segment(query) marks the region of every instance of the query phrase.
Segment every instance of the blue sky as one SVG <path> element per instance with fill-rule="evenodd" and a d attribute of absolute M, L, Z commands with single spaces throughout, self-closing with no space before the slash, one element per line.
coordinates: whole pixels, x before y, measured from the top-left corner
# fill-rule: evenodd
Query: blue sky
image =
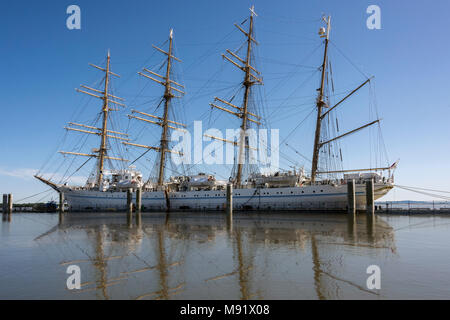
<path fill-rule="evenodd" d="M 314 90 L 318 85 L 318 77 L 313 75 L 312 80 L 301 86 L 320 63 L 322 52 L 317 34 L 322 13 L 332 15 L 332 27 L 330 53 L 333 69 L 336 92 L 347 92 L 365 80 L 362 73 L 375 76 L 376 101 L 390 162 L 400 159 L 395 181 L 401 185 L 450 190 L 449 149 L 449 129 L 450 103 L 447 76 L 450 70 L 447 16 L 450 6 L 448 1 L 302 1 L 135 1 L 18 1 L 3 3 L 0 13 L 1 24 L 0 79 L 2 120 L 0 126 L 0 193 L 12 192 L 17 199 L 48 189 L 31 177 L 55 151 L 65 132 L 62 127 L 70 120 L 86 121 L 98 111 L 98 102 L 87 100 L 73 89 L 81 84 L 93 85 L 102 77 L 88 63 L 103 64 L 107 49 L 111 50 L 113 71 L 122 75 L 115 82 L 116 93 L 139 106 L 146 107 L 161 91 L 135 74 L 141 67 L 156 65 L 163 58 L 155 53 L 150 44 L 163 45 L 171 27 L 175 30 L 176 53 L 184 62 L 176 66 L 188 93 L 180 107 L 186 121 L 211 119 L 203 116 L 215 95 L 229 94 L 228 86 L 240 82 L 240 74 L 221 59 L 220 55 L 227 48 L 233 49 L 241 44 L 242 36 L 233 25 L 248 17 L 248 9 L 253 3 L 259 16 L 255 20 L 256 35 L 260 43 L 257 50 L 258 66 L 264 76 L 267 111 L 274 117 L 270 127 L 280 129 L 280 137 L 286 136 L 306 115 L 302 108 L 314 100 Z M 338 111 L 344 119 L 342 127 L 351 129 L 371 119 L 367 108 L 369 89 L 365 88 Z M 373 130 L 343 139 L 344 168 L 363 167 L 368 162 L 366 141 Z M 312 122 L 295 131 L 289 144 L 310 158 Z M 66 25 L 66 7 L 76 3 L 81 9 L 81 30 L 67 30 Z M 371 3 L 381 7 L 381 30 L 370 30 L 366 28 L 367 8 Z M 396 189 L 385 200 L 427 199 L 419 195 Z M 232 119 L 223 117 L 226 126 L 233 126 Z M 287 63 L 306 65 L 310 68 L 296 68 Z M 293 76 L 286 81 L 286 73 L 294 71 Z M 285 150 L 294 159 L 295 153 Z M 58 156 L 53 156 L 52 161 L 58 162 Z M 87 104 L 92 112 L 83 108 Z"/>

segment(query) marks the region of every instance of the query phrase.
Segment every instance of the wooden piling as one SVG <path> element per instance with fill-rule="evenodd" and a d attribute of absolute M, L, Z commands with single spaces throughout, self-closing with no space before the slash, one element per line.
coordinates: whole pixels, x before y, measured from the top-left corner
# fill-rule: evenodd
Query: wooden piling
<path fill-rule="evenodd" d="M 141 188 L 137 188 L 136 191 L 136 212 L 140 213 L 142 208 L 142 190 Z"/>
<path fill-rule="evenodd" d="M 347 181 L 347 190 L 348 210 L 348 214 L 356 215 L 356 206 L 355 187 L 355 180 L 353 179 Z"/>
<path fill-rule="evenodd" d="M 142 188 L 137 188 L 136 191 L 136 204 L 135 209 L 136 213 L 135 214 L 136 225 L 139 229 L 142 225 L 142 217 L 141 213 L 142 209 Z"/>
<path fill-rule="evenodd" d="M 133 188 L 132 190 L 131 188 L 127 190 L 127 202 L 126 209 L 128 213 L 132 213 L 133 209 L 133 203 L 132 198 Z"/>
<path fill-rule="evenodd" d="M 8 194 L 8 203 L 7 201 L 8 205 L 8 213 L 12 213 L 13 211 L 13 196 L 12 194 Z"/>
<path fill-rule="evenodd" d="M 233 198 L 232 194 L 233 192 L 233 188 L 232 184 L 227 184 L 226 202 L 226 205 L 227 215 L 232 217 L 233 211 Z"/>
<path fill-rule="evenodd" d="M 232 232 L 233 228 L 233 202 L 232 198 L 233 188 L 232 184 L 227 184 L 226 195 L 226 209 L 227 215 L 226 213 L 227 229 L 230 232 Z"/>
<path fill-rule="evenodd" d="M 373 179 L 371 179 L 366 181 L 366 213 L 371 217 L 375 216 L 374 215 L 374 183 Z"/>
<path fill-rule="evenodd" d="M 3 194 L 3 198 L 2 209 L 3 214 L 7 213 L 8 207 L 8 196 L 7 194 Z"/>
<path fill-rule="evenodd" d="M 60 213 L 64 213 L 64 194 L 61 190 L 59 193 L 59 211 Z"/>

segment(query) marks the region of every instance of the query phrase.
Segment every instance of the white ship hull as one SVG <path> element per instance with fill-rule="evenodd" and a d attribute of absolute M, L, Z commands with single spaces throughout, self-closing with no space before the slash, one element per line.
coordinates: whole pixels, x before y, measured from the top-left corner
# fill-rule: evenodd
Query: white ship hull
<path fill-rule="evenodd" d="M 233 209 L 238 210 L 303 210 L 313 209 L 336 210 L 345 210 L 347 206 L 347 185 L 315 185 L 311 186 L 274 188 L 250 188 L 233 190 Z M 142 204 L 145 211 L 164 211 L 168 209 L 172 211 L 189 210 L 212 211 L 223 211 L 226 204 L 226 190 L 212 190 L 208 191 L 188 191 L 170 192 L 167 200 L 164 191 L 142 192 Z M 70 210 L 75 211 L 91 211 L 111 210 L 122 211 L 126 209 L 127 197 L 126 192 L 110 191 L 80 190 L 64 187 L 60 189 L 63 191 Z M 364 209 L 366 200 L 365 189 L 365 184 L 356 184 L 356 200 L 358 209 Z M 387 194 L 393 186 L 388 183 L 375 183 L 374 188 L 375 200 Z"/>

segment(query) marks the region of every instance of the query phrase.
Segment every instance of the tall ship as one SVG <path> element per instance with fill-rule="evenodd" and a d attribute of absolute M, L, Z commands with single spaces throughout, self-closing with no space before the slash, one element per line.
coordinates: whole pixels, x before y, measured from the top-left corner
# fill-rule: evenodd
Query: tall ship
<path fill-rule="evenodd" d="M 90 152 L 74 151 L 58 151 L 66 157 L 83 157 L 87 159 L 80 167 L 85 166 L 93 158 L 96 162 L 84 186 L 76 186 L 47 177 L 41 172 L 35 174 L 36 178 L 63 194 L 70 211 L 126 210 L 127 191 L 141 189 L 143 211 L 164 211 L 168 210 L 221 211 L 225 209 L 227 184 L 233 184 L 233 206 L 235 210 L 251 211 L 292 210 L 345 210 L 347 205 L 347 182 L 350 178 L 355 181 L 356 204 L 359 209 L 365 207 L 365 181 L 373 178 L 375 200 L 385 196 L 394 186 L 393 172 L 397 164 L 359 169 L 339 169 L 321 165 L 332 149 L 337 150 L 342 162 L 342 153 L 337 144 L 340 139 L 369 127 L 379 124 L 380 119 L 376 119 L 362 126 L 344 133 L 331 136 L 327 126 L 331 122 L 338 124 L 334 111 L 345 101 L 370 82 L 370 77 L 339 101 L 332 104 L 327 90 L 331 68 L 328 59 L 331 23 L 331 17 L 322 17 L 319 35 L 323 40 L 323 56 L 320 68 L 320 81 L 315 102 L 315 125 L 311 167 L 308 174 L 303 167 L 267 172 L 256 169 L 257 165 L 249 163 L 249 154 L 252 147 L 246 134 L 247 130 L 262 125 L 263 117 L 251 108 L 250 100 L 255 86 L 263 86 L 262 73 L 255 68 L 253 47 L 258 44 L 254 32 L 254 22 L 256 14 L 251 7 L 251 14 L 240 24 L 234 24 L 246 39 L 238 51 L 226 50 L 222 57 L 243 73 L 243 79 L 240 84 L 243 92 L 241 103 L 234 102 L 234 96 L 230 99 L 215 97 L 211 109 L 236 117 L 240 126 L 240 136 L 234 141 L 204 134 L 210 139 L 233 145 L 236 154 L 229 178 L 221 180 L 206 172 L 199 172 L 187 174 L 171 174 L 168 164 L 171 155 L 183 155 L 182 151 L 171 149 L 169 138 L 172 131 L 186 132 L 188 126 L 170 116 L 176 113 L 172 104 L 173 100 L 183 98 L 185 86 L 172 77 L 172 69 L 175 63 L 182 61 L 174 55 L 173 33 L 172 29 L 167 42 L 167 50 L 154 46 L 157 52 L 164 55 L 164 64 L 157 70 L 145 68 L 137 74 L 163 87 L 164 91 L 157 109 L 160 114 L 153 114 L 128 107 L 122 99 L 113 92 L 112 79 L 120 76 L 111 71 L 111 59 L 109 51 L 104 66 L 91 65 L 105 74 L 100 87 L 94 88 L 83 85 L 77 91 L 102 101 L 101 109 L 92 125 L 71 122 L 65 127 L 67 131 L 99 137 L 99 145 Z M 126 110 L 132 127 L 135 122 L 145 123 L 152 132 L 159 135 L 159 145 L 151 146 L 131 139 L 128 133 L 120 131 L 114 126 L 113 114 L 121 109 Z M 138 159 L 149 152 L 156 152 L 153 175 L 145 180 L 142 174 L 126 157 L 128 148 L 144 150 Z M 121 149 L 122 157 L 115 152 L 114 148 Z M 114 162 L 122 163 L 115 169 Z"/>

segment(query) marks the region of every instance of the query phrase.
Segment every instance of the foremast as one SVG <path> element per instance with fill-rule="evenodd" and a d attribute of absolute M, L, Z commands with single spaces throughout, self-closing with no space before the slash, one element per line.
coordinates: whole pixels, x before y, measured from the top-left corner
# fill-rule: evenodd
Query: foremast
<path fill-rule="evenodd" d="M 164 111 L 162 123 L 162 130 L 160 146 L 160 160 L 158 180 L 158 185 L 162 185 L 164 180 L 164 170 L 165 166 L 166 154 L 168 147 L 168 141 L 167 137 L 168 129 L 168 117 L 169 103 L 173 96 L 171 87 L 170 78 L 173 42 L 173 30 L 171 30 L 169 37 L 169 49 L 167 57 L 167 61 L 165 81 L 164 106 Z"/>
<path fill-rule="evenodd" d="M 108 138 L 129 141 L 128 134 L 108 129 L 108 119 L 110 111 L 116 111 L 117 109 L 110 107 L 110 103 L 121 107 L 126 107 L 125 104 L 118 101 L 124 101 L 124 99 L 116 96 L 109 93 L 110 79 L 111 75 L 118 77 L 121 77 L 110 70 L 110 52 L 108 51 L 105 68 L 92 64 L 89 65 L 105 73 L 104 87 L 103 91 L 89 87 L 85 85 L 80 85 L 84 90 L 78 89 L 77 87 L 76 91 L 80 92 L 104 101 L 103 102 L 101 111 L 102 115 L 102 124 L 101 128 L 88 125 L 71 122 L 64 128 L 67 130 L 96 135 L 100 136 L 100 145 L 99 149 L 94 149 L 92 154 L 89 154 L 77 152 L 59 151 L 59 153 L 66 155 L 84 156 L 89 158 L 83 165 L 87 163 L 92 158 L 98 158 L 96 180 L 96 185 L 100 190 L 102 185 L 104 176 L 104 163 L 106 159 L 122 161 L 127 162 L 128 160 L 108 155 Z"/>
<path fill-rule="evenodd" d="M 180 97 L 173 94 L 173 90 L 183 95 L 186 93 L 180 89 L 185 87 L 171 79 L 171 72 L 173 60 L 181 62 L 182 61 L 173 55 L 173 31 L 171 28 L 169 36 L 169 47 L 167 52 L 153 45 L 154 48 L 167 56 L 166 67 L 166 72 L 164 76 L 145 68 L 144 67 L 143 72 L 138 72 L 138 74 L 164 86 L 164 93 L 163 97 L 164 103 L 164 110 L 162 118 L 157 116 L 136 110 L 132 110 L 132 114 L 127 117 L 158 125 L 162 128 L 161 134 L 160 145 L 161 146 L 157 147 L 126 142 L 123 142 L 124 144 L 147 149 L 147 151 L 152 150 L 158 151 L 160 153 L 157 183 L 158 186 L 163 186 L 164 182 L 166 161 L 166 153 L 173 153 L 182 154 L 180 153 L 169 149 L 168 144 L 168 133 L 170 129 L 185 131 L 184 129 L 173 126 L 174 125 L 180 126 L 186 129 L 186 125 L 172 120 L 168 120 L 171 99 Z M 137 114 L 147 117 L 145 118 L 133 115 L 137 113 Z M 151 120 L 148 118 L 159 120 L 157 121 Z M 151 77 L 156 76 L 157 78 Z"/>

